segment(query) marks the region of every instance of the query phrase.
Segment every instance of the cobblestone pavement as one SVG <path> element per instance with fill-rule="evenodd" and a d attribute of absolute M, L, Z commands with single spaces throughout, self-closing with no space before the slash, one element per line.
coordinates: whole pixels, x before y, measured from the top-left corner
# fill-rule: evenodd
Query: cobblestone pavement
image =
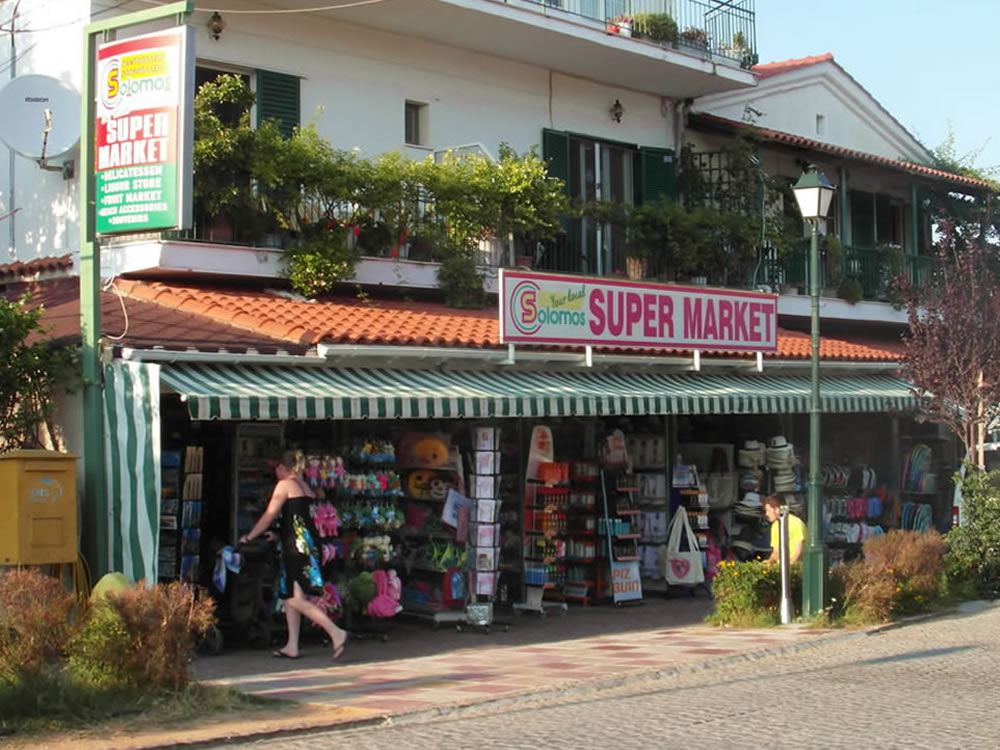
<path fill-rule="evenodd" d="M 714 666 L 638 681 L 610 690 L 575 689 L 547 701 L 458 711 L 434 718 L 398 719 L 386 726 L 301 735 L 229 746 L 312 750 L 348 747 L 357 750 L 391 747 L 424 748 L 635 748 L 656 746 L 689 750 L 733 746 L 793 748 L 1000 748 L 997 676 L 1000 672 L 1000 609 L 992 608 L 896 628 L 874 635 L 822 640 L 797 651 L 716 662 Z"/>

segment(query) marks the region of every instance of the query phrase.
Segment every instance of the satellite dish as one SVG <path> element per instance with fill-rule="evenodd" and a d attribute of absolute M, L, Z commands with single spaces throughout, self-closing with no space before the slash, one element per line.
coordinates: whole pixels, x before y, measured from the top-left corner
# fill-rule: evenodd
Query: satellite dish
<path fill-rule="evenodd" d="M 66 84 L 50 76 L 30 74 L 14 78 L 0 90 L 0 139 L 13 151 L 32 160 L 45 160 L 63 155 L 75 148 L 79 141 L 80 119 L 80 94 Z"/>

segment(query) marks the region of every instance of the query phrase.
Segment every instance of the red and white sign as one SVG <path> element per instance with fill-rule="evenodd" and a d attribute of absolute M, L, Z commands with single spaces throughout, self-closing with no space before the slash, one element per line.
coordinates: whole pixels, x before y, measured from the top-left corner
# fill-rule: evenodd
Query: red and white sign
<path fill-rule="evenodd" d="M 777 348 L 777 295 L 747 291 L 690 287 L 634 281 L 517 271 L 502 269 L 500 273 L 500 337 L 502 342 L 555 345 L 579 345 L 758 352 L 775 352 Z"/>

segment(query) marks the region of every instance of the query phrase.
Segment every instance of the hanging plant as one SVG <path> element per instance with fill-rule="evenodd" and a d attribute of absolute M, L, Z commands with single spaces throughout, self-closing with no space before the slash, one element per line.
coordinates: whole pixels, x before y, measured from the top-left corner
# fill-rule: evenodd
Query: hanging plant
<path fill-rule="evenodd" d="M 345 226 L 330 218 L 322 231 L 307 238 L 298 246 L 287 247 L 283 253 L 284 271 L 294 291 L 308 298 L 312 298 L 331 291 L 337 283 L 352 278 L 358 258 L 357 252 L 348 247 L 348 236 L 358 230 L 356 225 Z"/>

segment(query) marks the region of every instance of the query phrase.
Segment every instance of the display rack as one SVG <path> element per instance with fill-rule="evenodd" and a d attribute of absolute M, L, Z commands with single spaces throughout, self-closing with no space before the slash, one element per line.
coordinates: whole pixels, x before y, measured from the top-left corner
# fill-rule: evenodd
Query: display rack
<path fill-rule="evenodd" d="M 597 570 L 599 565 L 597 525 L 597 495 L 600 476 L 597 463 L 590 461 L 572 462 L 570 469 L 570 488 L 567 505 L 566 576 L 562 591 L 563 598 L 567 601 L 588 605 L 597 595 Z"/>
<path fill-rule="evenodd" d="M 403 561 L 406 576 L 403 587 L 403 614 L 409 617 L 430 622 L 436 627 L 442 624 L 457 624 L 466 621 L 466 605 L 470 600 L 469 584 L 471 566 L 468 534 L 462 535 L 456 529 L 471 527 L 471 501 L 459 492 L 462 484 L 457 468 L 410 468 L 403 483 L 406 494 L 402 499 L 409 525 L 402 534 L 410 550 Z M 457 582 L 456 574 L 462 578 L 464 590 L 459 598 L 448 596 Z M 426 522 L 414 531 L 409 524 L 418 513 Z M 447 513 L 452 513 L 447 523 L 442 519 Z"/>
<path fill-rule="evenodd" d="M 190 445 L 185 448 L 184 457 L 184 478 L 181 495 L 181 552 L 179 576 L 181 580 L 191 583 L 197 582 L 200 576 L 201 530 L 204 456 L 204 447 Z"/>
<path fill-rule="evenodd" d="M 176 580 L 179 576 L 179 571 L 181 544 L 181 452 L 168 450 L 161 453 L 161 494 L 159 528 L 160 532 L 157 566 L 157 578 L 162 581 Z"/>
<path fill-rule="evenodd" d="M 642 591 L 638 542 L 641 536 L 636 526 L 640 513 L 636 500 L 639 488 L 635 475 L 630 470 L 601 470 L 601 487 L 603 506 L 603 516 L 598 523 L 598 534 L 602 537 L 601 554 L 608 566 L 598 566 L 598 591 L 603 594 L 608 593 L 615 606 L 621 606 L 627 603 L 642 603 Z"/>
<path fill-rule="evenodd" d="M 523 529 L 524 601 L 513 604 L 515 612 L 534 612 L 545 617 L 547 607 L 565 615 L 567 605 L 561 589 L 565 580 L 566 562 L 567 518 L 566 507 L 569 496 L 569 464 L 552 461 L 551 433 L 548 428 L 536 427 L 533 432 L 529 463 L 525 480 L 525 500 L 523 510 Z"/>
<path fill-rule="evenodd" d="M 233 483 L 231 543 L 235 546 L 241 536 L 249 532 L 266 507 L 275 479 L 273 463 L 282 453 L 282 424 L 268 424 L 246 423 L 237 425 L 234 452 Z"/>
<path fill-rule="evenodd" d="M 501 548 L 501 531 L 499 519 L 501 509 L 502 455 L 500 449 L 500 427 L 480 426 L 472 429 L 472 449 L 469 462 L 471 470 L 469 487 L 472 498 L 469 538 L 471 571 L 470 572 L 469 601 L 466 607 L 465 620 L 456 624 L 458 632 L 471 628 L 488 634 L 495 624 L 507 631 L 509 624 L 494 621 L 493 607 L 495 602 L 499 575 Z"/>

